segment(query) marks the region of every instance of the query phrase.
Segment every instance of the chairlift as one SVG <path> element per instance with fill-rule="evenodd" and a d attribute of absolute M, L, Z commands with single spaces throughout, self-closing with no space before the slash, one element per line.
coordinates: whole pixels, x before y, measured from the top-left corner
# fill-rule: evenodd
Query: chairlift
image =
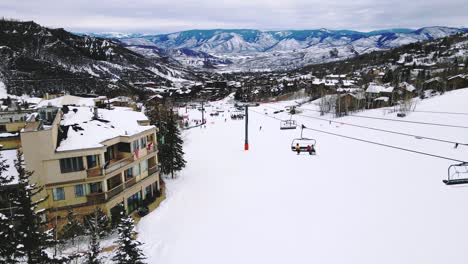
<path fill-rule="evenodd" d="M 463 163 L 451 165 L 448 169 L 448 178 L 445 180 L 442 181 L 447 185 L 468 184 L 468 164 L 467 162 L 463 162 Z"/>
<path fill-rule="evenodd" d="M 289 120 L 284 120 L 280 122 L 280 129 L 283 130 L 292 129 L 296 129 L 297 125 L 296 121 L 291 119 Z"/>
<path fill-rule="evenodd" d="M 316 140 L 311 138 L 307 138 L 303 137 L 303 130 L 305 127 L 303 124 L 301 127 L 301 134 L 300 138 L 296 138 L 292 140 L 291 145 L 291 149 L 293 152 L 297 152 L 299 154 L 302 152 L 307 152 L 311 155 L 316 155 Z M 307 148 L 310 147 L 310 149 Z"/>

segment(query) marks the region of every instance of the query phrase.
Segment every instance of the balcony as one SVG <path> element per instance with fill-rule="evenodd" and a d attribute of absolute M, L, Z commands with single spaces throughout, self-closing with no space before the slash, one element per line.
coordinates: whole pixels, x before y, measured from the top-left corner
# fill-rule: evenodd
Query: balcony
<path fill-rule="evenodd" d="M 134 177 L 125 182 L 125 188 L 129 188 L 134 185 L 136 184 L 136 178 Z"/>
<path fill-rule="evenodd" d="M 123 191 L 123 189 L 124 185 L 122 184 L 121 184 L 117 186 L 107 192 L 107 200 L 110 200 L 111 199 Z"/>
<path fill-rule="evenodd" d="M 101 168 L 99 167 L 95 167 L 97 168 L 92 168 L 87 170 L 87 177 L 99 177 L 103 175 L 103 172 Z"/>
<path fill-rule="evenodd" d="M 105 168 L 106 175 L 112 172 L 122 168 L 130 164 L 134 161 L 134 158 L 132 154 L 128 155 L 130 156 L 122 156 L 118 159 L 110 160 L 108 165 Z"/>
<path fill-rule="evenodd" d="M 98 204 L 102 203 L 106 201 L 106 198 L 105 193 L 91 193 L 86 196 L 87 198 L 87 203 L 92 205 L 97 204 Z"/>
<path fill-rule="evenodd" d="M 158 166 L 156 165 L 154 166 L 149 168 L 148 171 L 148 175 L 151 175 L 157 172 L 158 172 Z"/>

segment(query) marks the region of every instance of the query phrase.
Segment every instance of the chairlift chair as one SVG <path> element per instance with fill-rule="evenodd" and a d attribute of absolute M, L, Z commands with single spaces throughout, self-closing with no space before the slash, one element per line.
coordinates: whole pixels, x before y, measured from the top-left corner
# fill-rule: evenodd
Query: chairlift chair
<path fill-rule="evenodd" d="M 299 153 L 302 152 L 308 152 L 312 155 L 316 155 L 316 147 L 315 149 L 316 144 L 316 140 L 311 138 L 307 138 L 303 137 L 303 130 L 305 127 L 303 124 L 301 127 L 301 134 L 300 138 L 296 138 L 292 140 L 291 145 L 291 150 L 294 152 L 298 152 L 298 149 L 296 149 L 296 146 L 299 146 Z M 310 151 L 306 150 L 308 146 L 312 147 Z"/>
<path fill-rule="evenodd" d="M 467 162 L 463 162 L 463 163 L 451 165 L 448 169 L 448 176 L 446 180 L 442 181 L 447 185 L 468 184 L 468 164 Z"/>
<path fill-rule="evenodd" d="M 281 130 L 292 129 L 296 129 L 297 125 L 296 121 L 294 120 L 284 120 L 280 122 L 280 128 Z"/>

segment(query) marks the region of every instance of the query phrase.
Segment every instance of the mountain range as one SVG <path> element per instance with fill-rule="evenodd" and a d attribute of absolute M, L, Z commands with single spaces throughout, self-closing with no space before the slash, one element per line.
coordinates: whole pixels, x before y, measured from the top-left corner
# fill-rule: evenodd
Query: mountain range
<path fill-rule="evenodd" d="M 196 76 L 177 62 L 173 63 L 163 58 L 149 58 L 122 46 L 119 40 L 76 35 L 61 29 L 49 29 L 31 21 L 25 22 L 6 20 L 0 20 L 0 84 L 5 84 L 10 94 L 22 94 L 41 95 L 47 92 L 52 93 L 67 91 L 74 93 L 85 93 L 112 94 L 112 92 L 127 92 L 131 89 L 137 87 L 139 83 L 149 83 L 169 85 L 180 80 L 195 80 Z"/>
<path fill-rule="evenodd" d="M 325 29 L 311 30 L 296 30 L 264 31 L 248 29 L 231 29 L 191 30 L 167 34 L 151 35 L 152 34 L 88 33 L 92 36 L 117 39 L 129 49 L 146 56 L 151 54 L 159 56 L 168 56 L 187 66 L 211 68 L 221 71 L 246 71 L 285 70 L 301 67 L 305 65 L 339 60 L 378 50 L 384 50 L 419 41 L 431 40 L 465 32 L 468 32 L 468 28 L 458 28 L 437 26 L 421 28 L 416 30 L 403 28 L 363 32 L 348 30 L 329 30 Z"/>

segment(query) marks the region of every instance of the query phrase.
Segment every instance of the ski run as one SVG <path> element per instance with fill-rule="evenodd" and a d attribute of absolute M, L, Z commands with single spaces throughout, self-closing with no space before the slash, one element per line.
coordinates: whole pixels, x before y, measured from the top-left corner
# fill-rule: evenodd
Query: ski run
<path fill-rule="evenodd" d="M 447 168 L 457 162 L 373 144 L 311 130 L 313 129 L 463 161 L 468 161 L 468 146 L 431 140 L 423 137 L 442 139 L 452 142 L 468 143 L 467 114 L 429 113 L 424 111 L 468 113 L 468 89 L 461 89 L 423 100 L 416 99 L 415 111 L 400 119 L 391 108 L 368 110 L 337 119 L 330 115 L 319 116 L 317 101 L 305 104 L 298 108 L 302 113 L 291 116 L 298 124 L 298 129 L 280 130 L 280 119 L 284 120 L 292 118 L 284 112 L 273 114 L 279 110 L 297 103 L 293 101 L 263 104 L 249 109 L 249 151 L 244 151 L 244 120 L 231 120 L 233 102 L 228 98 L 206 106 L 207 127 L 196 127 L 183 132 L 187 166 L 175 179 L 166 179 L 167 197 L 160 207 L 141 220 L 137 226 L 138 240 L 144 243 L 143 248 L 148 263 L 170 264 L 189 263 L 217 264 L 242 263 L 393 263 L 440 263 L 463 264 L 468 258 L 468 231 L 463 228 L 468 221 L 468 211 L 464 209 L 468 198 L 468 189 L 462 185 L 447 186 L 442 181 L 447 178 Z M 300 137 L 300 124 L 306 125 L 303 137 L 315 139 L 317 155 L 297 154 L 291 150 L 292 139 Z M 201 112 L 196 109 L 180 108 L 179 112 L 190 120 L 201 119 Z M 415 137 L 350 126 L 345 123 L 401 132 Z M 457 127 L 422 124 L 420 122 L 452 125 Z M 220 111 L 219 116 L 209 116 L 210 112 Z M 420 123 L 400 122 L 391 120 L 415 121 Z M 334 121 L 318 120 L 313 116 Z M 375 119 L 361 116 L 382 118 Z"/>

